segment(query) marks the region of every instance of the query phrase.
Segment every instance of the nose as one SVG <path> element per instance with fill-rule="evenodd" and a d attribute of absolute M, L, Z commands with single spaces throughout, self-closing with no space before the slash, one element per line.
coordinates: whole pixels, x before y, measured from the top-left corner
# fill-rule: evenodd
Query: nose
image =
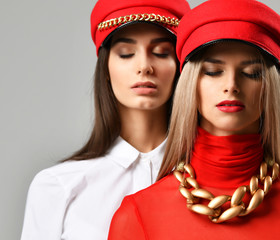
<path fill-rule="evenodd" d="M 154 69 L 151 61 L 150 58 L 147 53 L 141 53 L 143 54 L 139 54 L 138 59 L 139 60 L 135 63 L 137 64 L 136 69 L 138 75 L 150 75 L 154 73 Z"/>
<path fill-rule="evenodd" d="M 230 73 L 226 76 L 225 86 L 224 87 L 224 91 L 222 92 L 227 93 L 236 94 L 240 93 L 240 89 L 238 85 L 238 74 L 234 72 Z"/>

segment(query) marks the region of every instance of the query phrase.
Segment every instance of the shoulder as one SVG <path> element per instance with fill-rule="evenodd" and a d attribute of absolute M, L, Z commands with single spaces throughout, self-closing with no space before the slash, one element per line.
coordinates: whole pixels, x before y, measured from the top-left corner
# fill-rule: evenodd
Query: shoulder
<path fill-rule="evenodd" d="M 125 197 L 120 207 L 115 213 L 113 217 L 111 222 L 110 229 L 108 237 L 108 240 L 118 240 L 129 239 L 140 240 L 147 239 L 144 227 L 136 205 L 135 205 L 134 201 L 132 197 Z"/>
<path fill-rule="evenodd" d="M 139 216 L 146 221 L 157 211 L 161 211 L 163 206 L 168 206 L 172 205 L 173 197 L 177 197 L 180 195 L 178 189 L 180 184 L 174 176 L 171 174 L 155 183 L 149 187 L 138 192 L 134 194 L 128 196 L 123 200 L 124 204 L 120 208 L 126 209 L 124 211 L 128 212 L 129 210 L 133 214 L 139 213 Z"/>
<path fill-rule="evenodd" d="M 31 190 L 36 188 L 37 191 L 39 187 L 40 188 L 60 188 L 65 191 L 67 191 L 77 185 L 81 184 L 85 180 L 87 175 L 94 174 L 94 172 L 99 172 L 104 164 L 104 157 L 94 159 L 78 161 L 70 161 L 64 162 L 43 170 L 36 174 L 30 186 Z"/>
<path fill-rule="evenodd" d="M 171 174 L 153 184 L 145 189 L 139 191 L 134 194 L 129 195 L 125 197 L 120 207 L 119 212 L 123 212 L 125 213 L 132 212 L 135 214 L 142 211 L 142 209 L 143 205 L 146 210 L 148 204 L 152 209 L 153 205 L 157 205 L 159 201 L 159 199 L 168 199 L 168 196 L 170 196 L 171 192 L 177 192 L 179 187 L 179 184 L 175 177 Z"/>
<path fill-rule="evenodd" d="M 179 187 L 179 184 L 173 174 L 169 174 L 169 175 L 161 179 L 155 183 L 145 189 L 142 190 L 130 196 L 134 198 L 134 199 L 136 203 L 140 202 L 145 201 L 157 200 L 158 202 L 159 197 L 164 197 L 165 195 L 169 195 L 171 191 L 177 191 Z"/>
<path fill-rule="evenodd" d="M 171 193 L 169 191 L 178 190 L 178 184 L 172 173 L 149 187 L 134 194 L 125 197 L 119 209 L 115 213 L 111 223 L 109 236 L 108 240 L 115 239 L 135 239 L 136 235 L 138 237 L 136 239 L 148 239 L 147 234 L 147 230 L 145 227 L 149 222 L 153 221 L 153 215 L 157 212 L 162 211 L 162 208 L 159 209 L 159 200 L 161 202 L 169 199 L 168 195 Z"/>

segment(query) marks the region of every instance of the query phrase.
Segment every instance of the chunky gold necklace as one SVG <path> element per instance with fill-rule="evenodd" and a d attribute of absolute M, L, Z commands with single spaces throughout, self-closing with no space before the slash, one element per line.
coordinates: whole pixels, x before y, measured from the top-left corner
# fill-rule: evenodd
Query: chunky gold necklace
<path fill-rule="evenodd" d="M 195 178 L 195 172 L 191 165 L 181 162 L 173 173 L 180 183 L 179 191 L 187 200 L 187 207 L 192 211 L 200 214 L 209 216 L 210 220 L 215 223 L 220 223 L 238 216 L 244 216 L 248 214 L 258 207 L 263 200 L 265 195 L 268 193 L 272 185 L 273 181 L 277 179 L 279 175 L 279 165 L 275 162 L 272 167 L 271 176 L 267 175 L 268 168 L 266 162 L 262 162 L 260 166 L 260 174 L 251 178 L 249 185 L 241 186 L 236 189 L 232 196 L 226 195 L 215 196 L 210 192 L 204 189 L 200 188 Z M 249 193 L 251 198 L 247 207 L 242 200 L 247 191 Z M 230 206 L 226 210 L 222 210 L 221 207 L 230 200 Z M 210 201 L 208 205 L 199 204 L 201 199 L 209 200 Z M 263 189 L 259 188 L 259 180 L 263 185 Z M 190 177 L 185 177 L 187 172 Z M 194 190 L 187 190 L 192 188 Z"/>

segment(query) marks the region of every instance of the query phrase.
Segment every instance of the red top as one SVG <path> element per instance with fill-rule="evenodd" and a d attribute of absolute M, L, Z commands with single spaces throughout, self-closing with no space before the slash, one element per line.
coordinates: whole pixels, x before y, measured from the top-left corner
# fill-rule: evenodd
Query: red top
<path fill-rule="evenodd" d="M 108 240 L 123 240 L 127 239 L 132 240 L 148 239 L 153 240 L 167 240 L 174 239 L 176 240 L 197 239 L 201 240 L 206 239 L 236 239 L 241 240 L 256 239 L 279 239 L 280 215 L 280 181 L 274 182 L 270 191 L 265 197 L 263 203 L 256 209 L 248 215 L 244 217 L 237 217 L 229 221 L 219 224 L 212 223 L 207 216 L 200 215 L 192 212 L 186 207 L 186 200 L 179 191 L 179 181 L 171 174 L 148 188 L 137 193 L 129 196 L 124 199 L 121 206 L 115 214 L 112 220 Z M 236 187 L 237 183 L 248 184 L 252 175 L 259 169 L 262 153 L 259 135 L 255 134 L 223 137 L 218 137 L 212 136 L 203 130 L 199 128 L 199 134 L 195 145 L 193 157 L 191 163 L 195 170 L 198 182 L 200 186 L 216 195 L 221 194 L 228 194 L 232 195 Z M 220 145 L 220 149 L 216 148 Z"/>

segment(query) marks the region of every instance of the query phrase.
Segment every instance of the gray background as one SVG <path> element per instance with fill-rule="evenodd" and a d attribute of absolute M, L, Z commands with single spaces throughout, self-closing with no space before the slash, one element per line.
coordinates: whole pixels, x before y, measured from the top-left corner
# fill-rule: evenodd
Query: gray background
<path fill-rule="evenodd" d="M 1 32 L 0 43 L 0 77 L 0 150 L 1 154 L 0 183 L 1 194 L 0 201 L 0 240 L 15 240 L 20 238 L 27 191 L 30 183 L 35 174 L 42 169 L 53 165 L 82 146 L 85 142 L 89 134 L 93 115 L 92 88 L 92 77 L 96 60 L 95 49 L 91 39 L 89 22 L 90 14 L 96 0 L 27 0 L 23 1 L 7 0 L 0 0 L 0 26 Z M 262 1 L 280 13 L 280 3 L 276 0 Z M 189 0 L 190 6 L 194 7 L 205 1 Z"/>

